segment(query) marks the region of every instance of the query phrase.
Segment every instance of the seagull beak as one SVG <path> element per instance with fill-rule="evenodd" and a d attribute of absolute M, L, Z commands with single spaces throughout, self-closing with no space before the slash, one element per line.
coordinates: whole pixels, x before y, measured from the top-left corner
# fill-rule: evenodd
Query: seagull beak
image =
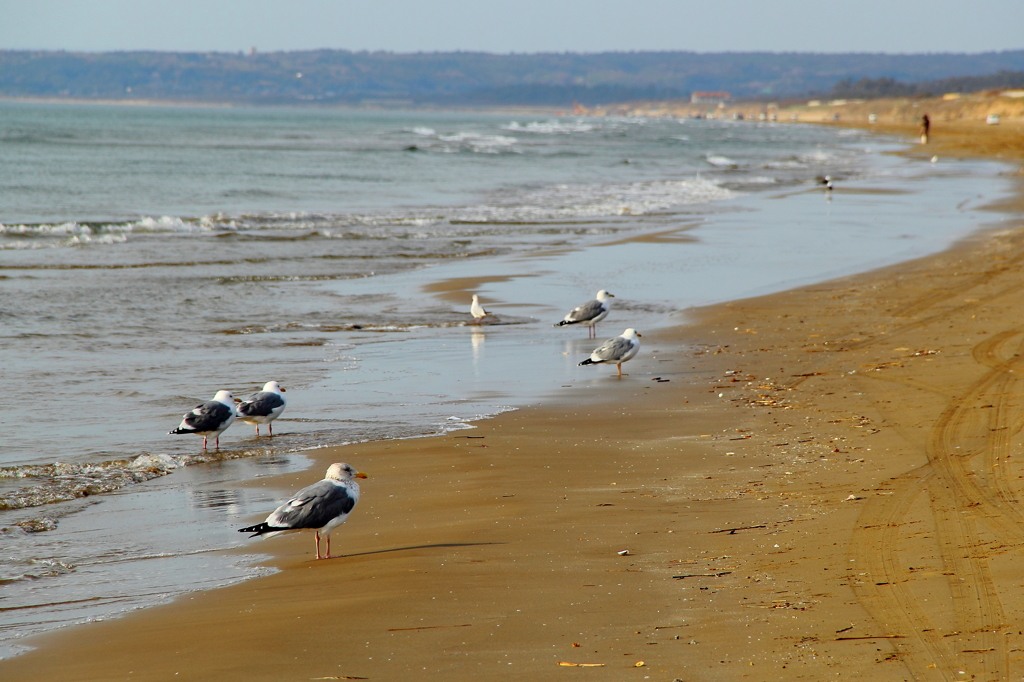
<path fill-rule="evenodd" d="M 366 479 L 368 476 L 366 473 L 362 472 L 358 472 L 353 476 L 356 478 Z"/>
<path fill-rule="evenodd" d="M 235 403 L 241 403 L 242 401 L 242 399 L 235 397 L 233 399 Z"/>
<path fill-rule="evenodd" d="M 636 333 L 637 337 L 643 337 L 641 336 L 643 335 L 638 332 Z"/>
<path fill-rule="evenodd" d="M 286 392 L 286 389 L 284 388 L 280 388 L 281 393 Z"/>
<path fill-rule="evenodd" d="M 615 297 L 615 295 L 613 294 L 607 293 L 607 296 L 611 297 Z"/>

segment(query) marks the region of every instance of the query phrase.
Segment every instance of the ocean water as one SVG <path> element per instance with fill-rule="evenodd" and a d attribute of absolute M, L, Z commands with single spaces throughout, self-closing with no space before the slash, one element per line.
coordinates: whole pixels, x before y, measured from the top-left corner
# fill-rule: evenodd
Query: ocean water
<path fill-rule="evenodd" d="M 980 162 L 929 163 L 888 154 L 899 145 L 854 131 L 764 123 L 659 119 L 600 119 L 492 114 L 0 104 L 0 364 L 5 396 L 0 444 L 0 656 L 15 654 L 23 636 L 158 603 L 186 590 L 211 588 L 259 574 L 252 557 L 226 556 L 219 549 L 247 544 L 234 530 L 288 495 L 238 487 L 238 481 L 309 467 L 306 451 L 325 446 L 470 428 L 472 421 L 548 398 L 569 385 L 598 393 L 607 374 L 575 366 L 594 346 L 581 328 L 554 329 L 551 324 L 603 287 L 617 295 L 612 313 L 599 329 L 600 337 L 678 323 L 686 307 L 772 291 L 924 255 L 982 227 L 998 227 L 999 216 L 976 210 L 1009 190 L 1000 165 Z M 191 408 L 224 387 L 243 397 L 271 379 L 286 387 L 289 406 L 269 440 L 239 421 L 222 435 L 220 451 L 202 452 L 200 438 L 167 434 Z M 478 293 L 495 316 L 483 325 L 470 325 L 469 293 Z M 837 178 L 838 191 L 827 196 L 815 182 L 824 173 Z M 631 374 L 645 374 L 642 355 L 630 364 Z"/>

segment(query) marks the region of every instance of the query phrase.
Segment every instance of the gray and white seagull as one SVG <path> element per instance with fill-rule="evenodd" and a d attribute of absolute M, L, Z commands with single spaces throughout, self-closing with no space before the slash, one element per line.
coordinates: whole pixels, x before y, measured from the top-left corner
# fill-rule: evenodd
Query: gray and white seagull
<path fill-rule="evenodd" d="M 334 463 L 328 469 L 325 479 L 304 488 L 270 514 L 263 523 L 239 529 L 239 532 L 253 533 L 250 537 L 263 536 L 270 537 L 287 532 L 314 528 L 317 559 L 330 558 L 330 532 L 346 520 L 359 499 L 359 485 L 354 479 L 368 477 L 365 473 L 357 471 L 346 463 Z M 326 541 L 326 552 L 321 558 L 320 545 L 321 533 Z"/>
<path fill-rule="evenodd" d="M 634 328 L 627 328 L 622 335 L 607 340 L 599 347 L 592 352 L 589 358 L 579 363 L 579 366 L 598 364 L 613 363 L 617 365 L 618 376 L 624 376 L 621 370 L 621 365 L 635 356 L 640 348 L 639 334 Z"/>
<path fill-rule="evenodd" d="M 588 338 L 596 338 L 596 324 L 607 316 L 610 310 L 611 304 L 608 299 L 615 296 L 602 289 L 597 292 L 595 299 L 576 307 L 566 315 L 562 321 L 558 322 L 553 326 L 562 326 L 576 324 L 585 324 L 588 328 Z"/>
<path fill-rule="evenodd" d="M 230 391 L 220 389 L 212 399 L 197 406 L 190 412 L 184 415 L 182 421 L 177 428 L 169 432 L 169 434 L 195 434 L 203 437 L 203 449 L 207 450 L 207 437 L 215 437 L 215 447 L 219 450 L 219 436 L 232 424 L 236 417 L 235 400 Z"/>
<path fill-rule="evenodd" d="M 278 381 L 270 381 L 263 386 L 262 390 L 251 395 L 237 406 L 238 417 L 247 423 L 255 426 L 257 436 L 259 436 L 259 424 L 266 424 L 271 438 L 273 435 L 271 422 L 282 414 L 286 406 L 286 400 L 282 394 L 286 390 L 280 387 Z"/>

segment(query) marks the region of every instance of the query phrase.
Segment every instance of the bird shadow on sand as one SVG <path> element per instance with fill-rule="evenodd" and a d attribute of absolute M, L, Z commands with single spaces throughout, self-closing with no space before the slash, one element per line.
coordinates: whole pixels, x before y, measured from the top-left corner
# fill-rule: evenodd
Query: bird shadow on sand
<path fill-rule="evenodd" d="M 330 559 L 338 559 L 349 558 L 379 554 L 422 549 L 443 548 L 455 548 L 507 544 L 502 542 L 476 542 L 474 543 L 442 543 L 421 545 L 401 547 L 341 555 L 331 556 Z"/>

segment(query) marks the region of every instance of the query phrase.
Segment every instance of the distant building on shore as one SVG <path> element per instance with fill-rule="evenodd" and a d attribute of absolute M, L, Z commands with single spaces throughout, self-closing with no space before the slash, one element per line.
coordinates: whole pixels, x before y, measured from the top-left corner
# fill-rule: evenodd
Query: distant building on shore
<path fill-rule="evenodd" d="M 731 99 L 731 94 L 723 91 L 695 91 L 691 93 L 691 103 L 721 103 Z"/>

